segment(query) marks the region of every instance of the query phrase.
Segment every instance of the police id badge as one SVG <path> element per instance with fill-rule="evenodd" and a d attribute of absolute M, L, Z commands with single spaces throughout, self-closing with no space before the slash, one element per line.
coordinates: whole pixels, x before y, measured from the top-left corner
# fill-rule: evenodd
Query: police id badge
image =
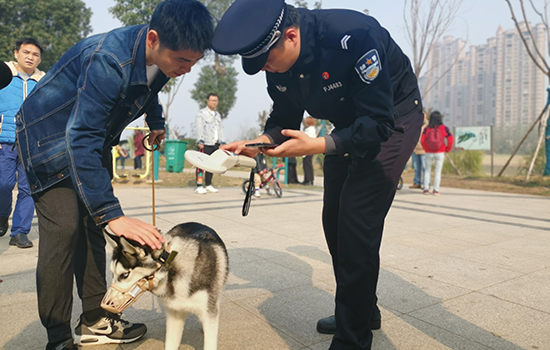
<path fill-rule="evenodd" d="M 376 49 L 372 49 L 360 58 L 357 62 L 355 68 L 361 80 L 368 84 L 370 84 L 379 74 L 382 68 L 378 53 Z"/>

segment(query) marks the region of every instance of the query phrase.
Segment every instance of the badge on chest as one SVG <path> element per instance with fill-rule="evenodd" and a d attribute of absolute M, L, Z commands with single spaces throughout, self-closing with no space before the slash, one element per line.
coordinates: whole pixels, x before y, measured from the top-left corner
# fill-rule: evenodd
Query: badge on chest
<path fill-rule="evenodd" d="M 362 81 L 368 84 L 375 80 L 382 68 L 378 53 L 376 49 L 373 49 L 369 51 L 358 60 L 356 64 L 355 69 Z"/>

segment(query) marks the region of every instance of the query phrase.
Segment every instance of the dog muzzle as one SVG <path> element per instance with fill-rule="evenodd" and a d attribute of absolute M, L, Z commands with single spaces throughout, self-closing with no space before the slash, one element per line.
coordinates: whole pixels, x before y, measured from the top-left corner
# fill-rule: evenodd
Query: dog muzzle
<path fill-rule="evenodd" d="M 112 284 L 107 291 L 101 303 L 101 307 L 106 310 L 113 313 L 118 314 L 122 312 L 135 302 L 138 298 L 146 292 L 151 290 L 154 286 L 153 281 L 154 275 L 140 279 L 133 285 L 129 289 L 123 290 Z"/>

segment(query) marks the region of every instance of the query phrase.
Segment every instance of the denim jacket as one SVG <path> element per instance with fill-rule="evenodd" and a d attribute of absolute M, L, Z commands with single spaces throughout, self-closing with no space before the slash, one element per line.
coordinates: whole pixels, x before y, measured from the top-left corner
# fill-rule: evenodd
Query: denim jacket
<path fill-rule="evenodd" d="M 103 155 L 108 153 L 113 145 L 117 144 L 124 128 L 141 115 L 147 113 L 146 120 L 151 130 L 159 130 L 164 128 L 162 109 L 158 102 L 157 94 L 169 79 L 160 71 L 150 86 L 147 85 L 145 48 L 148 25 L 141 25 L 116 29 L 110 32 L 89 37 L 69 49 L 51 69 L 26 99 L 17 115 L 17 141 L 21 159 L 26 171 L 31 193 L 36 194 L 70 176 L 78 195 L 97 224 L 102 224 L 124 215 L 118 200 L 114 195 L 109 170 L 102 165 Z"/>

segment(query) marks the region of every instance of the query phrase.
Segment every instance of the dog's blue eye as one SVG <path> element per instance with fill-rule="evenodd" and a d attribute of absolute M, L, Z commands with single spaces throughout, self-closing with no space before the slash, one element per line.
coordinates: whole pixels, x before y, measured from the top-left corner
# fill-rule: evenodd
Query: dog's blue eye
<path fill-rule="evenodd" d="M 124 279 L 128 278 L 130 273 L 128 272 L 126 272 L 120 275 L 120 279 Z"/>

